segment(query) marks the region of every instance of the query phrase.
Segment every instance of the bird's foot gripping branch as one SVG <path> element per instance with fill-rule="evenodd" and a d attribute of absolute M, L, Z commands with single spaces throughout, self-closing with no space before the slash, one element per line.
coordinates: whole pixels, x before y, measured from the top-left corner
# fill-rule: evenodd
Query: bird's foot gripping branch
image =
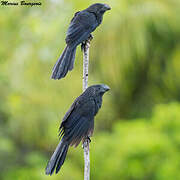
<path fill-rule="evenodd" d="M 88 38 L 88 39 L 81 43 L 81 49 L 82 51 L 86 51 L 90 46 L 90 43 L 93 39 L 94 38 L 92 34 L 90 34 Z"/>
<path fill-rule="evenodd" d="M 88 136 L 83 142 L 82 147 L 83 149 L 86 148 L 91 141 L 90 137 Z"/>

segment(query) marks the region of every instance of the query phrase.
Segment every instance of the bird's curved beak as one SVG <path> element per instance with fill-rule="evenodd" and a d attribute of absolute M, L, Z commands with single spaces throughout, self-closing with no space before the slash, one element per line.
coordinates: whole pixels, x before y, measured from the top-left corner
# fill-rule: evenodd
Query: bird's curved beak
<path fill-rule="evenodd" d="M 106 85 L 103 85 L 103 88 L 105 92 L 110 90 L 110 87 Z"/>
<path fill-rule="evenodd" d="M 104 8 L 107 12 L 107 10 L 111 10 L 111 8 L 108 4 L 104 4 Z"/>

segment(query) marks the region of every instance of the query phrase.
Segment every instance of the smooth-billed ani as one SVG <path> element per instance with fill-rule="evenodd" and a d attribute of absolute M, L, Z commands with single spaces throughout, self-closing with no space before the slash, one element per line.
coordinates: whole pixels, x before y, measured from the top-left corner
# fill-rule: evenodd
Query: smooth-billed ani
<path fill-rule="evenodd" d="M 61 140 L 55 150 L 51 158 L 48 163 L 45 171 L 47 175 L 52 175 L 55 169 L 57 174 L 64 162 L 69 146 L 73 146 L 74 144 L 75 148 L 81 141 L 84 142 L 87 138 L 88 140 L 93 133 L 94 127 L 94 118 L 98 111 L 101 107 L 102 103 L 102 97 L 107 90 L 111 89 L 106 85 L 102 84 L 100 85 L 94 85 L 89 87 L 77 98 L 76 99 L 67 112 L 64 117 L 60 126 L 59 131 L 59 135 L 61 138 Z"/>
<path fill-rule="evenodd" d="M 60 79 L 66 76 L 67 72 L 72 70 L 73 69 L 76 51 L 77 46 L 85 41 L 89 38 L 92 37 L 90 33 L 94 31 L 101 23 L 103 18 L 103 15 L 106 11 L 111 9 L 109 5 L 105 4 L 97 3 L 90 6 L 86 9 L 75 13 L 75 14 L 71 22 L 67 31 L 66 38 L 65 40 L 67 45 L 66 46 L 63 52 L 59 58 L 54 66 L 51 78 L 54 79 Z"/>

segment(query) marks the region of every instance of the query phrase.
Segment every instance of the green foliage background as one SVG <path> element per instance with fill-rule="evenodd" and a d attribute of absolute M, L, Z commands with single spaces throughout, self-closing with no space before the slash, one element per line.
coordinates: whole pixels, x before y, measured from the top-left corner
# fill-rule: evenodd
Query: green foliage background
<path fill-rule="evenodd" d="M 100 1 L 110 4 L 112 10 L 106 13 L 102 25 L 93 33 L 94 38 L 91 44 L 90 55 L 90 69 L 89 84 L 104 83 L 111 87 L 111 92 L 104 96 L 103 106 L 95 120 L 95 130 L 91 145 L 91 175 L 92 179 L 154 180 L 169 180 L 180 179 L 180 155 L 179 151 L 180 145 L 180 28 L 180 0 L 120 0 Z M 82 54 L 79 47 L 77 52 L 74 70 L 63 80 L 55 81 L 50 79 L 52 67 L 65 46 L 65 32 L 74 13 L 85 8 L 96 1 L 73 0 L 48 0 L 42 2 L 42 7 L 5 7 L 0 5 L 0 97 L 0 179 L 4 180 L 55 179 L 70 180 L 83 179 L 83 151 L 81 147 L 70 149 L 65 163 L 60 173 L 51 177 L 45 176 L 44 169 L 46 164 L 58 142 L 58 127 L 65 113 L 73 101 L 82 91 Z"/>

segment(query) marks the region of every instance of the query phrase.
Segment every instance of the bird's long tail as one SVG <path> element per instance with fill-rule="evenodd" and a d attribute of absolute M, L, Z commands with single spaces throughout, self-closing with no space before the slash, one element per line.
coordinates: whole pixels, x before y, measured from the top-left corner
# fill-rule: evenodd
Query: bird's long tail
<path fill-rule="evenodd" d="M 59 143 L 51 158 L 48 163 L 45 171 L 47 175 L 52 175 L 55 169 L 56 169 L 56 172 L 57 174 L 63 164 L 66 157 L 67 152 L 69 147 L 69 144 L 62 139 Z"/>
<path fill-rule="evenodd" d="M 60 79 L 65 77 L 68 71 L 71 71 L 73 68 L 75 58 L 76 48 L 77 47 L 73 48 L 68 46 L 66 46 L 63 52 L 57 61 L 53 69 L 53 70 L 51 78 L 54 79 Z"/>

